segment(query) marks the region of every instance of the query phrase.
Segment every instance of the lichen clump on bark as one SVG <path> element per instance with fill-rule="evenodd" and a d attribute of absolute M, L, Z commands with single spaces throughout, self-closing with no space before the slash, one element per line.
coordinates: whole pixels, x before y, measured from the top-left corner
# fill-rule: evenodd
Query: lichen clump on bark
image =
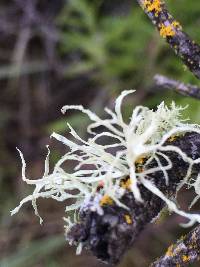
<path fill-rule="evenodd" d="M 88 236 L 84 231 L 91 222 L 90 216 L 95 217 L 98 222 L 107 225 L 101 235 L 105 235 L 113 226 L 126 245 L 125 237 L 131 234 L 130 243 L 134 235 L 132 227 L 138 225 L 138 221 L 133 216 L 132 209 L 138 219 L 140 211 L 144 212 L 143 208 L 148 206 L 154 198 L 159 205 L 158 209 L 146 211 L 146 217 L 143 221 L 148 222 L 157 216 L 164 203 L 174 212 L 189 219 L 188 225 L 192 225 L 196 222 L 200 222 L 200 215 L 187 213 L 177 208 L 173 200 L 175 193 L 186 183 L 194 187 L 197 194 L 195 201 L 199 198 L 200 192 L 199 185 L 200 175 L 194 180 L 190 180 L 193 166 L 200 163 L 200 158 L 193 158 L 185 153 L 179 146 L 172 143 L 180 137 L 187 133 L 200 134 L 200 129 L 198 125 L 186 123 L 181 118 L 182 107 L 177 107 L 174 102 L 168 108 L 163 101 L 155 111 L 141 105 L 135 107 L 128 123 L 124 121 L 121 108 L 124 97 L 135 91 L 123 91 L 116 101 L 114 112 L 106 108 L 107 117 L 103 120 L 91 111 L 80 106 L 64 106 L 62 110 L 63 114 L 68 110 L 78 110 L 86 114 L 92 122 L 87 129 L 90 136 L 87 140 L 83 140 L 69 124 L 71 136 L 77 141 L 72 141 L 54 132 L 51 136 L 64 144 L 69 150 L 56 164 L 52 172 L 49 172 L 49 161 L 50 149 L 45 162 L 45 171 L 42 178 L 33 180 L 27 178 L 25 173 L 26 165 L 23 155 L 19 150 L 22 161 L 22 179 L 28 184 L 36 186 L 33 193 L 22 200 L 19 205 L 11 212 L 15 215 L 26 202 L 31 201 L 36 215 L 42 220 L 38 212 L 36 200 L 40 198 L 52 198 L 58 201 L 72 200 L 73 204 L 66 206 L 66 214 L 73 209 L 74 217 L 66 217 L 66 235 L 69 243 L 79 245 L 77 250 L 79 254 Z M 176 161 L 174 157 L 185 163 L 185 169 L 178 184 L 173 185 L 170 173 Z M 67 161 L 72 161 L 76 163 L 74 168 L 71 172 L 67 172 L 62 165 Z M 166 193 L 162 190 L 163 186 L 172 186 L 173 190 Z M 107 139 L 108 143 L 101 145 L 101 140 Z M 90 242 L 94 242 L 93 236 L 90 232 Z M 81 226 L 81 220 L 84 220 L 84 227 Z M 73 229 L 76 229 L 76 234 L 72 235 Z M 105 243 L 101 238 L 100 244 Z M 112 250 L 116 251 L 112 244 Z M 102 259 L 108 260 L 101 255 Z M 109 216 L 105 217 L 108 211 Z M 102 130 L 97 132 L 97 128 Z"/>

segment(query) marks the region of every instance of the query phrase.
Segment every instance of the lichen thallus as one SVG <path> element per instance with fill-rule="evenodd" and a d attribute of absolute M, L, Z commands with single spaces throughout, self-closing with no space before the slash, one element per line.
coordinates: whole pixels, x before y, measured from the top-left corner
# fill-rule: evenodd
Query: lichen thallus
<path fill-rule="evenodd" d="M 69 110 L 78 110 L 86 114 L 92 122 L 86 130 L 90 136 L 87 140 L 83 140 L 70 125 L 68 125 L 72 136 L 76 141 L 72 141 L 56 133 L 51 136 L 67 146 L 69 150 L 55 165 L 53 171 L 49 173 L 49 161 L 50 151 L 48 146 L 48 153 L 45 162 L 45 170 L 42 178 L 33 180 L 27 178 L 25 173 L 26 165 L 22 152 L 18 149 L 22 162 L 22 178 L 25 183 L 36 186 L 32 194 L 24 198 L 16 208 L 11 213 L 12 215 L 18 212 L 19 210 L 26 202 L 31 201 L 36 215 L 42 220 L 38 212 L 36 200 L 39 198 L 51 198 L 58 201 L 73 200 L 73 204 L 66 206 L 66 214 L 70 211 L 74 211 L 74 218 L 68 216 L 65 220 L 67 224 L 66 231 L 69 231 L 74 224 L 79 220 L 79 212 L 86 206 L 103 217 L 104 212 L 102 206 L 115 204 L 127 210 L 130 209 L 120 201 L 127 189 L 131 191 L 136 201 L 141 202 L 143 201 L 138 185 L 142 184 L 147 189 L 160 198 L 165 202 L 170 210 L 189 219 L 188 226 L 192 225 L 196 222 L 200 222 L 200 215 L 187 213 L 179 209 L 173 200 L 164 195 L 149 178 L 154 172 L 162 172 L 162 177 L 167 185 L 169 181 L 168 171 L 173 167 L 173 163 L 166 152 L 176 152 L 188 165 L 188 170 L 185 177 L 177 187 L 177 191 L 185 184 L 195 188 L 197 195 L 193 203 L 200 197 L 200 174 L 194 181 L 190 178 L 193 165 L 200 163 L 200 158 L 194 160 L 188 156 L 178 147 L 172 144 L 164 145 L 167 140 L 172 140 L 185 133 L 190 132 L 194 132 L 200 134 L 200 125 L 192 124 L 187 123 L 181 119 L 181 112 L 184 108 L 176 106 L 174 102 L 168 108 L 163 101 L 155 111 L 143 106 L 136 106 L 133 110 L 129 123 L 126 123 L 123 118 L 121 107 L 123 98 L 135 90 L 128 90 L 123 92 L 116 100 L 114 112 L 107 108 L 104 109 L 108 116 L 103 120 L 91 111 L 80 106 L 64 106 L 61 111 L 64 113 Z M 72 172 L 67 172 L 62 165 L 67 161 L 72 161 L 77 163 Z M 147 168 L 153 160 L 157 165 L 151 168 Z M 100 139 L 110 140 L 107 144 L 101 144 Z M 132 222 L 128 215 L 126 217 L 127 222 Z M 78 245 L 78 254 L 81 250 L 81 244 Z M 94 132 L 97 128 L 102 130 L 102 132 Z"/>

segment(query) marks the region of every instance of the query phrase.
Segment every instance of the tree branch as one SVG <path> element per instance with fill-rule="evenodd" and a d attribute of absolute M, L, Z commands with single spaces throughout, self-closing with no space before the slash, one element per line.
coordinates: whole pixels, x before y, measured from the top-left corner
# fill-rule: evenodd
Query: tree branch
<path fill-rule="evenodd" d="M 197 86 L 189 84 L 185 84 L 180 81 L 178 81 L 174 80 L 162 75 L 157 74 L 157 75 L 154 76 L 154 80 L 156 85 L 163 88 L 174 90 L 179 93 L 185 96 L 194 97 L 192 98 L 200 99 L 200 88 Z"/>
<path fill-rule="evenodd" d="M 174 244 L 169 247 L 165 255 L 161 257 L 149 266 L 152 267 L 164 267 L 175 266 L 180 267 L 185 266 L 199 260 L 200 256 L 200 227 L 199 225 L 195 228 L 185 236 L 181 238 Z"/>
<path fill-rule="evenodd" d="M 83 246 L 91 250 L 96 257 L 108 263 L 117 264 L 121 259 L 123 255 L 133 244 L 138 236 L 148 223 L 152 222 L 159 214 L 165 205 L 164 201 L 148 190 L 143 185 L 139 185 L 143 201 L 143 203 L 135 201 L 133 193 L 128 190 L 120 200 L 125 205 L 130 209 L 127 210 L 114 203 L 112 204 L 103 206 L 104 215 L 100 215 L 97 211 L 92 211 L 88 203 L 88 209 L 82 210 L 79 215 L 80 219 L 79 223 L 75 224 L 67 234 L 67 238 L 70 244 L 75 244 L 82 242 Z M 150 179 L 156 186 L 160 190 L 168 197 L 170 198 L 175 196 L 177 187 L 180 182 L 186 175 L 188 168 L 188 164 L 184 161 L 180 155 L 175 152 L 166 152 L 167 155 L 173 163 L 173 168 L 167 171 L 170 178 L 167 186 L 162 172 L 156 172 L 151 175 Z M 178 147 L 191 158 L 195 159 L 200 157 L 200 138 L 198 133 L 186 133 L 185 135 L 175 140 L 166 142 L 166 145 L 170 144 Z M 198 164 L 193 170 L 193 175 L 196 175 L 200 168 Z M 147 167 L 152 168 L 156 166 L 156 162 L 153 162 Z M 163 159 L 159 158 L 163 165 Z M 92 204 L 93 199 L 91 199 Z"/>
<path fill-rule="evenodd" d="M 181 58 L 184 63 L 188 68 L 196 77 L 200 79 L 200 46 L 193 41 L 183 30 L 179 22 L 177 22 L 169 12 L 166 7 L 164 0 L 137 0 L 140 5 L 144 11 L 158 30 L 160 34 L 166 41 L 171 47 L 177 55 Z"/>

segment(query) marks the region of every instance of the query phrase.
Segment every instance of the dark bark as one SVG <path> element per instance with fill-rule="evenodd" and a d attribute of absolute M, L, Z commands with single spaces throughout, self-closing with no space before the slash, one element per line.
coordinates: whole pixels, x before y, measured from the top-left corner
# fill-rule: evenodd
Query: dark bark
<path fill-rule="evenodd" d="M 74 226 L 68 234 L 67 238 L 71 243 L 75 244 L 80 241 L 84 243 L 84 247 L 89 249 L 100 259 L 108 263 L 117 264 L 121 259 L 123 255 L 133 244 L 137 237 L 147 224 L 157 217 L 165 205 L 164 202 L 141 185 L 140 184 L 140 189 L 144 202 L 140 203 L 136 202 L 133 196 L 132 192 L 127 191 L 126 193 L 120 201 L 129 207 L 129 211 L 114 204 L 103 206 L 104 215 L 100 215 L 86 207 L 80 214 L 80 222 Z M 168 171 L 169 179 L 169 184 L 167 186 L 162 172 L 156 172 L 149 178 L 166 196 L 171 197 L 175 196 L 176 192 L 177 186 L 187 173 L 188 165 L 176 152 L 165 152 L 169 156 L 173 163 L 173 168 Z M 182 151 L 195 160 L 200 157 L 200 136 L 196 133 L 188 133 L 183 136 L 179 137 L 175 140 L 166 142 L 166 145 L 170 143 L 182 149 Z M 200 168 L 194 165 L 192 174 L 195 176 Z M 150 167 L 156 166 L 156 162 L 152 162 Z M 126 219 L 128 215 L 129 220 Z"/>
<path fill-rule="evenodd" d="M 169 247 L 165 255 L 161 257 L 156 261 L 149 266 L 152 267 L 175 267 L 173 266 L 179 267 L 186 266 L 200 259 L 200 226 L 198 226 L 190 232 L 185 236 L 181 238 L 174 244 Z"/>
<path fill-rule="evenodd" d="M 178 56 L 181 58 L 184 63 L 193 74 L 200 80 L 200 46 L 193 41 L 182 29 L 181 25 L 177 22 L 169 12 L 166 7 L 165 2 L 160 0 L 137 0 L 140 5 L 151 20 L 160 33 L 161 36 L 165 38 L 167 42 Z M 157 3 L 156 4 L 153 9 L 153 3 Z"/>

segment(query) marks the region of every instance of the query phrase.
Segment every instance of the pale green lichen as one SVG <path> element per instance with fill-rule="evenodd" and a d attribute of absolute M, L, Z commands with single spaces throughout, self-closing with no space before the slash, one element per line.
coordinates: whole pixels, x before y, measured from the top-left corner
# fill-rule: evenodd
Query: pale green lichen
<path fill-rule="evenodd" d="M 189 219 L 188 225 L 192 225 L 196 222 L 200 222 L 200 215 L 196 214 L 189 214 L 178 209 L 174 202 L 166 197 L 148 178 L 152 173 L 162 171 L 166 184 L 167 184 L 170 178 L 167 171 L 173 167 L 173 163 L 165 153 L 171 151 L 178 153 L 189 165 L 187 174 L 185 178 L 180 184 L 178 188 L 179 190 L 184 184 L 189 182 L 192 166 L 197 163 L 200 163 L 200 159 L 194 160 L 190 158 L 178 147 L 171 145 L 163 145 L 169 138 L 175 135 L 180 135 L 186 132 L 195 132 L 200 134 L 200 127 L 197 125 L 184 123 L 181 119 L 180 114 L 182 107 L 177 107 L 173 102 L 169 108 L 162 102 L 155 111 L 143 106 L 137 106 L 133 110 L 129 123 L 125 122 L 122 115 L 121 106 L 124 97 L 135 91 L 125 91 L 117 98 L 114 112 L 106 108 L 105 110 L 109 118 L 102 119 L 88 109 L 85 109 L 81 106 L 65 106 L 61 109 L 63 113 L 71 109 L 80 111 L 88 115 L 92 123 L 88 126 L 87 130 L 91 137 L 86 141 L 81 138 L 69 124 L 70 133 L 76 141 L 72 141 L 61 135 L 54 133 L 51 136 L 56 139 L 68 147 L 69 151 L 57 162 L 52 172 L 49 174 L 49 157 L 50 153 L 49 148 L 47 157 L 45 161 L 45 171 L 42 178 L 34 180 L 26 178 L 25 172 L 26 164 L 22 153 L 19 151 L 22 161 L 22 179 L 28 184 L 36 186 L 33 193 L 22 200 L 19 205 L 12 211 L 12 215 L 18 212 L 22 205 L 29 201 L 32 201 L 35 213 L 42 220 L 38 213 L 36 202 L 37 198 L 51 198 L 59 201 L 63 201 L 70 198 L 74 203 L 66 207 L 66 212 L 72 210 L 77 211 L 86 206 L 103 216 L 103 211 L 101 203 L 103 198 L 111 199 L 118 205 L 128 209 L 120 200 L 127 189 L 121 186 L 121 183 L 126 176 L 130 177 L 129 188 L 137 201 L 143 201 L 139 189 L 138 184 L 142 184 L 150 191 L 165 201 L 169 209 Z M 76 165 L 72 172 L 67 172 L 62 165 L 67 161 L 74 161 Z M 136 163 L 141 157 L 145 157 L 149 159 L 145 162 L 141 172 L 137 172 L 136 167 Z M 66 218 L 67 226 L 68 231 L 76 221 L 78 213 L 75 212 L 74 223 L 70 218 Z M 199 197 L 200 193 L 199 185 L 200 175 L 193 185 Z M 157 162 L 157 167 L 144 169 L 153 159 Z M 112 141 L 105 145 L 101 145 L 99 139 L 106 138 Z M 105 129 L 100 133 L 96 134 L 95 129 L 100 127 Z M 117 152 L 112 154 L 109 150 L 114 147 Z M 164 158 L 166 163 L 163 167 L 160 158 Z M 98 188 L 99 184 L 103 185 L 99 191 Z"/>

